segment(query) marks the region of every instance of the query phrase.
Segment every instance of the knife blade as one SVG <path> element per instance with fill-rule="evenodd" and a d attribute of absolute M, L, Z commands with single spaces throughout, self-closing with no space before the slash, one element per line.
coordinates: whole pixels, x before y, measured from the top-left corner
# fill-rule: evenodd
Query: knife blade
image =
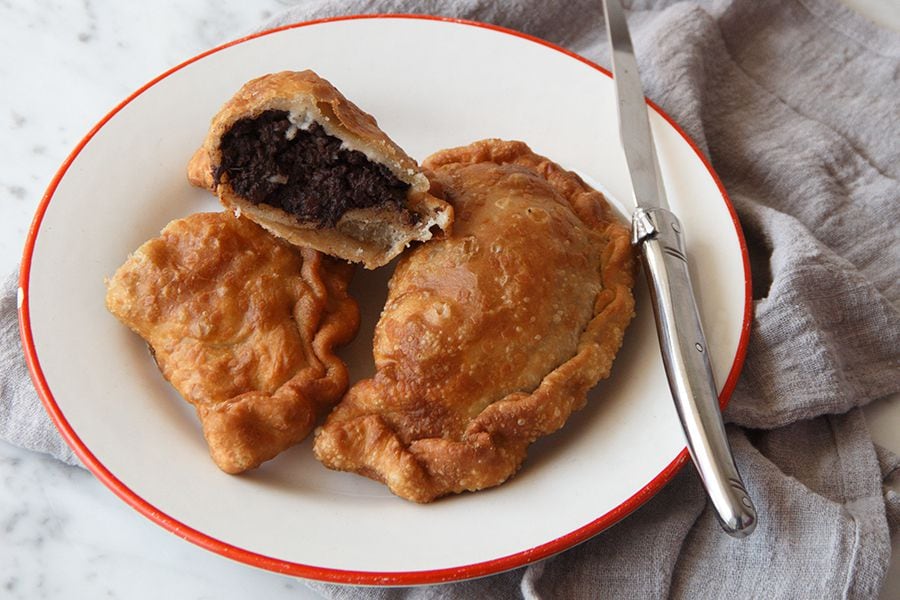
<path fill-rule="evenodd" d="M 632 183 L 635 208 L 632 217 L 632 241 L 639 248 L 643 268 L 650 292 L 664 366 L 672 396 L 686 437 L 688 450 L 723 529 L 733 537 L 745 537 L 754 531 L 757 521 L 757 512 L 738 471 L 727 439 L 719 407 L 717 390 L 691 280 L 682 226 L 669 206 L 656 152 L 634 51 L 624 11 L 619 0 L 602 0 L 611 51 L 620 137 Z"/>

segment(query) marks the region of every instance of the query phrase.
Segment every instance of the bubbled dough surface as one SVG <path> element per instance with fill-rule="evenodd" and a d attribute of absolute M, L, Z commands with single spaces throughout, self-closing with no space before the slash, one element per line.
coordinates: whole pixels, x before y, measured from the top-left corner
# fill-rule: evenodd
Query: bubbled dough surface
<path fill-rule="evenodd" d="M 586 186 L 580 179 L 517 142 L 489 140 L 439 153 L 424 162 L 456 211 L 454 236 L 421 246 L 401 261 L 390 283 L 389 297 L 376 330 L 374 346 L 376 376 L 353 386 L 316 438 L 316 455 L 330 468 L 355 471 L 387 483 L 395 494 L 422 503 L 448 493 L 479 489 L 501 483 L 520 467 L 530 442 L 561 427 L 570 413 L 584 404 L 589 389 L 608 374 L 633 312 L 633 262 L 628 229 L 614 218 L 602 195 Z"/>
<path fill-rule="evenodd" d="M 254 467 L 304 438 L 314 425 L 316 415 L 336 402 L 347 387 L 346 367 L 333 353 L 333 347 L 351 340 L 358 326 L 358 308 L 346 291 L 352 268 L 330 261 L 314 250 L 298 250 L 274 238 L 254 223 L 227 213 L 202 213 L 171 222 L 160 234 L 133 253 L 108 283 L 107 309 L 150 344 L 161 372 L 188 402 L 196 406 L 213 459 L 219 467 L 232 474 Z"/>
<path fill-rule="evenodd" d="M 206 139 L 190 160 L 187 169 L 188 179 L 193 185 L 214 191 L 224 206 L 241 212 L 276 235 L 300 247 L 310 247 L 332 256 L 359 263 L 370 269 L 382 266 L 401 253 L 412 241 L 427 241 L 434 235 L 433 228 L 449 232 L 453 219 L 451 206 L 428 193 L 430 183 L 413 160 L 378 127 L 376 119 L 349 100 L 329 82 L 310 70 L 271 73 L 246 82 L 212 119 Z M 410 184 L 405 208 L 419 216 L 416 224 L 407 224 L 394 207 L 349 210 L 335 228 L 320 228 L 317 223 L 304 223 L 280 209 L 263 204 L 254 204 L 233 191 L 226 178 L 217 186 L 213 175 L 221 162 L 220 140 L 237 120 L 256 117 L 268 110 L 287 111 L 296 122 L 315 121 L 329 134 L 340 139 L 348 149 L 361 151 L 372 161 L 387 166 L 397 178 Z M 360 223 L 376 234 L 364 239 L 352 235 Z"/>
<path fill-rule="evenodd" d="M 477 163 L 458 176 L 465 179 L 465 201 L 458 215 L 456 235 L 442 244 L 423 247 L 416 258 L 399 266 L 375 339 L 376 368 L 409 385 L 411 399 L 425 395 L 466 400 L 443 404 L 447 411 L 429 427 L 416 426 L 416 416 L 407 412 L 392 413 L 388 418 L 409 436 L 426 437 L 445 435 L 460 438 L 468 422 L 490 404 L 514 391 L 535 389 L 545 374 L 575 354 L 578 338 L 592 315 L 593 300 L 601 286 L 599 268 L 600 242 L 584 228 L 570 208 L 542 190 L 546 184 L 525 168 L 512 166 L 500 169 L 491 163 Z"/>

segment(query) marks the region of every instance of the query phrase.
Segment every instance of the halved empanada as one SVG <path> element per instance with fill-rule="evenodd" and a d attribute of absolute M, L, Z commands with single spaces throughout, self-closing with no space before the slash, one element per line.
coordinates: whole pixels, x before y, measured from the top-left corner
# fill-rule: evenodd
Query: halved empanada
<path fill-rule="evenodd" d="M 617 220 L 604 198 L 575 175 L 533 152 L 523 143 L 487 140 L 464 147 L 439 152 L 423 162 L 455 210 L 454 236 L 424 244 L 402 259 L 391 281 L 388 299 L 376 330 L 374 352 L 377 371 L 374 378 L 355 384 L 316 434 L 314 450 L 318 458 L 329 468 L 360 473 L 386 483 L 395 494 L 422 503 L 446 494 L 498 485 L 518 470 L 531 442 L 560 428 L 572 412 L 585 404 L 587 391 L 608 374 L 634 311 L 632 292 L 634 262 L 628 228 Z"/>
<path fill-rule="evenodd" d="M 190 182 L 214 191 L 225 206 L 235 209 L 287 241 L 373 268 L 386 264 L 412 242 L 429 240 L 436 231 L 448 231 L 453 218 L 451 206 L 429 194 L 429 182 L 414 160 L 380 130 L 374 118 L 357 107 L 328 82 L 309 70 L 300 72 L 287 71 L 266 75 L 246 83 L 213 119 L 206 141 L 193 157 L 187 170 Z"/>
<path fill-rule="evenodd" d="M 311 249 L 298 249 L 276 238 L 252 222 L 227 212 L 197 214 L 168 223 L 158 238 L 151 239 L 135 251 L 108 282 L 106 308 L 148 343 L 161 372 L 182 396 L 196 408 L 213 460 L 225 472 L 236 473 L 253 468 L 304 438 L 314 426 L 317 417 L 329 409 L 348 388 L 346 365 L 333 353 L 335 347 L 350 341 L 359 327 L 357 303 L 346 293 L 353 266 L 335 261 Z"/>

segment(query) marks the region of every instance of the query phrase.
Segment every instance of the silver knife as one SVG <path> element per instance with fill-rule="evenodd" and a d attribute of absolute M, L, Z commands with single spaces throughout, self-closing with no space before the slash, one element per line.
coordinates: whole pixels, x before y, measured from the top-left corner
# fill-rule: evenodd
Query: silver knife
<path fill-rule="evenodd" d="M 640 249 L 643 268 L 649 287 L 667 379 L 686 436 L 688 449 L 723 529 L 733 537 L 745 537 L 754 531 L 758 516 L 736 467 L 727 439 L 719 407 L 717 391 L 689 273 L 681 223 L 670 210 L 661 177 L 633 47 L 623 9 L 619 0 L 603 0 L 607 31 L 610 43 L 621 141 L 631 178 L 635 204 L 632 220 L 633 242 Z"/>

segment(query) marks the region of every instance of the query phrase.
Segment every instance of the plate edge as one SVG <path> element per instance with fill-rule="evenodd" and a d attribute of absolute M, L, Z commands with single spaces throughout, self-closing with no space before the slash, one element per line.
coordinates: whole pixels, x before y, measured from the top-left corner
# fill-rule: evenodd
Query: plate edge
<path fill-rule="evenodd" d="M 43 374 L 32 336 L 29 306 L 29 286 L 32 257 L 44 215 L 59 184 L 78 155 L 104 125 L 133 100 L 170 75 L 205 57 L 241 43 L 282 31 L 325 23 L 367 19 L 409 19 L 444 22 L 485 29 L 534 42 L 573 58 L 612 78 L 610 71 L 577 54 L 541 38 L 492 24 L 469 20 L 429 15 L 397 14 L 367 14 L 326 18 L 288 24 L 248 35 L 205 51 L 167 70 L 133 92 L 102 118 L 75 147 L 55 174 L 39 204 L 27 236 L 19 273 L 19 331 L 27 366 L 39 397 L 57 429 L 85 466 L 109 489 L 134 509 L 179 537 L 220 555 L 255 567 L 295 576 L 342 584 L 388 586 L 442 583 L 486 576 L 522 566 L 561 552 L 583 542 L 618 522 L 642 505 L 675 476 L 688 460 L 687 450 L 683 449 L 666 467 L 641 489 L 615 508 L 580 528 L 538 546 L 509 555 L 468 565 L 431 570 L 390 572 L 354 571 L 300 564 L 271 557 L 237 547 L 194 529 L 156 509 L 119 480 L 94 456 L 68 423 L 56 402 Z M 738 238 L 744 266 L 745 292 L 744 316 L 737 351 L 719 398 L 720 408 L 725 408 L 735 387 L 746 356 L 750 330 L 752 301 L 749 256 L 744 235 L 734 207 L 720 179 L 699 147 L 673 119 L 651 100 L 647 103 L 688 143 L 713 178 L 731 216 Z"/>

